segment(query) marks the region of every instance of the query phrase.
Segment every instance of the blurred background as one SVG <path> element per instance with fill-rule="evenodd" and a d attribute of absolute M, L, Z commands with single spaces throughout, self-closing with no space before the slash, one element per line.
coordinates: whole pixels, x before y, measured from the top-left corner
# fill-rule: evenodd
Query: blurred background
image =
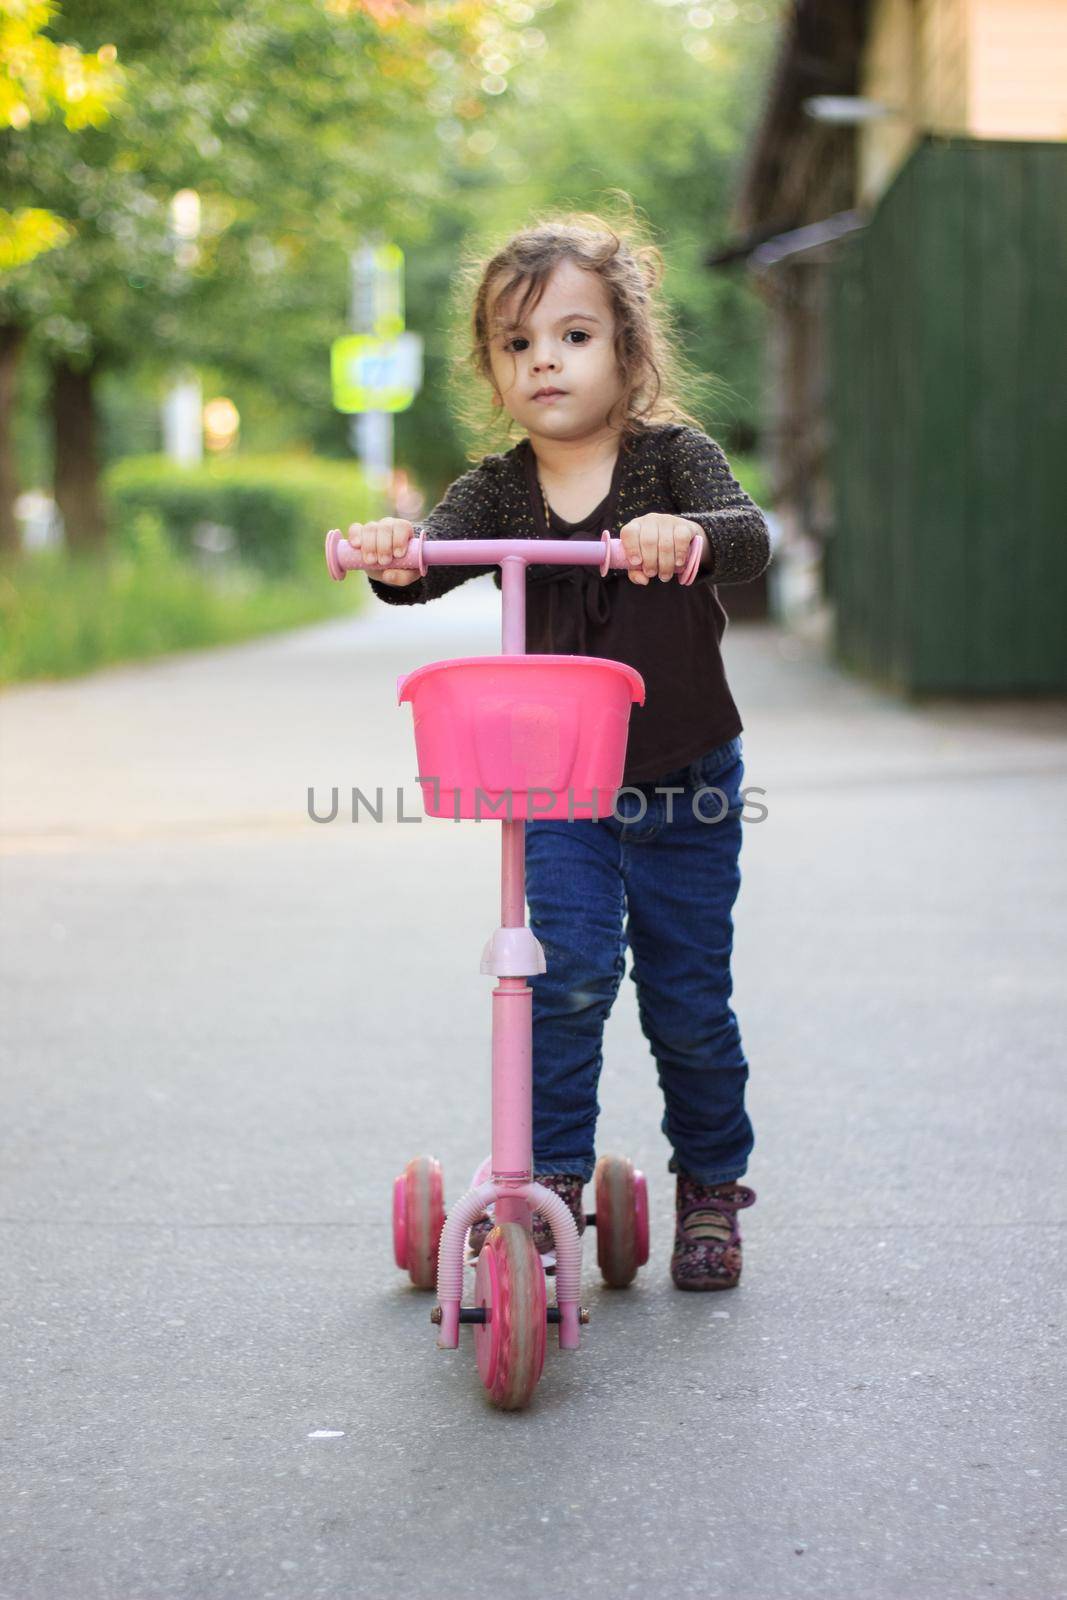
<path fill-rule="evenodd" d="M 172 13 L 98 0 L 4 0 L 0 9 L 0 563 L 0 677 L 8 683 L 289 626 L 368 602 L 362 581 L 339 594 L 321 581 L 320 534 L 326 526 L 390 512 L 416 519 L 470 460 L 501 444 L 463 425 L 468 335 L 458 265 L 546 207 L 598 209 L 631 202 L 666 256 L 668 297 L 695 386 L 687 399 L 773 522 L 774 562 L 762 581 L 723 594 L 732 616 L 821 632 L 840 664 L 899 692 L 1057 692 L 1067 684 L 1064 390 L 1067 258 L 1067 9 L 1057 0 L 798 0 L 791 4 L 654 0 L 190 0 Z"/>

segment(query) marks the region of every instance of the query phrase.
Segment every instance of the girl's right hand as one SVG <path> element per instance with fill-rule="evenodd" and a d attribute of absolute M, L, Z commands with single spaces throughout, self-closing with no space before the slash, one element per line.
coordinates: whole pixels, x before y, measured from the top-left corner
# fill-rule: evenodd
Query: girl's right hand
<path fill-rule="evenodd" d="M 387 564 L 389 560 L 403 557 L 407 551 L 408 542 L 414 530 L 411 522 L 398 518 L 385 518 L 366 524 L 353 523 L 348 529 L 347 538 L 352 547 L 360 550 L 363 569 L 371 572 L 375 580 L 397 587 L 405 587 L 419 580 L 420 574 L 415 570 L 391 568 Z"/>

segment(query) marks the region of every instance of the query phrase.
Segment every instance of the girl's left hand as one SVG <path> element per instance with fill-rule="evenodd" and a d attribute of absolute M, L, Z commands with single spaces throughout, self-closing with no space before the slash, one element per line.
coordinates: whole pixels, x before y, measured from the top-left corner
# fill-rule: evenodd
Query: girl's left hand
<path fill-rule="evenodd" d="M 631 582 L 646 585 L 657 576 L 664 582 L 679 574 L 686 563 L 694 534 L 700 534 L 703 541 L 701 564 L 706 562 L 708 551 L 707 536 L 698 524 L 676 515 L 652 513 L 631 520 L 619 531 L 628 562 L 627 575 Z"/>

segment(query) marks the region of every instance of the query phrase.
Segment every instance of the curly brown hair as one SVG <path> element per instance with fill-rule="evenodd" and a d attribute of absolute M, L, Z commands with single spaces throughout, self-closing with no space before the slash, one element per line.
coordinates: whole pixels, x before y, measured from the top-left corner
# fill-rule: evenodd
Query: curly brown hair
<path fill-rule="evenodd" d="M 629 208 L 625 216 L 612 218 L 589 212 L 542 213 L 489 254 L 476 251 L 461 262 L 455 284 L 457 309 L 470 307 L 470 346 L 453 359 L 461 420 L 479 441 L 469 454 L 473 460 L 486 448 L 509 444 L 516 423 L 504 407 L 493 376 L 490 359 L 491 313 L 499 300 L 521 290 L 516 321 L 538 303 L 553 269 L 565 258 L 602 278 L 615 319 L 614 345 L 624 390 L 608 415 L 609 424 L 619 427 L 624 443 L 647 423 L 686 422 L 701 428 L 701 422 L 684 408 L 678 396 L 715 381 L 692 371 L 681 354 L 672 312 L 656 294 L 664 275 L 664 258 Z"/>

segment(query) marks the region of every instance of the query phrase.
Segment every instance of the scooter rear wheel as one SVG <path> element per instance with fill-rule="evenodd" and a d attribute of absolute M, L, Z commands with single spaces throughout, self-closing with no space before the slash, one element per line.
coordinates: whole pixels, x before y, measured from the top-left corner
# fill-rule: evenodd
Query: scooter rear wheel
<path fill-rule="evenodd" d="M 626 1157 L 606 1155 L 598 1159 L 594 1174 L 595 1207 L 598 1263 L 605 1282 L 609 1287 L 624 1288 L 631 1283 L 637 1271 L 649 1258 L 648 1202 L 646 1177 Z"/>
<path fill-rule="evenodd" d="M 397 1266 L 408 1272 L 413 1284 L 420 1288 L 434 1288 L 436 1283 L 438 1244 L 445 1220 L 444 1189 L 441 1164 L 430 1156 L 418 1156 L 409 1161 L 402 1174 L 395 1179 L 393 1190 L 393 1230 L 394 1256 Z"/>
<path fill-rule="evenodd" d="M 526 1407 L 543 1371 L 546 1343 L 547 1306 L 544 1270 L 530 1233 L 517 1222 L 497 1224 L 489 1234 L 477 1258 L 474 1298 L 475 1307 L 485 1307 L 485 1323 L 474 1324 L 475 1353 L 480 1376 L 491 1403 L 506 1411 Z"/>

